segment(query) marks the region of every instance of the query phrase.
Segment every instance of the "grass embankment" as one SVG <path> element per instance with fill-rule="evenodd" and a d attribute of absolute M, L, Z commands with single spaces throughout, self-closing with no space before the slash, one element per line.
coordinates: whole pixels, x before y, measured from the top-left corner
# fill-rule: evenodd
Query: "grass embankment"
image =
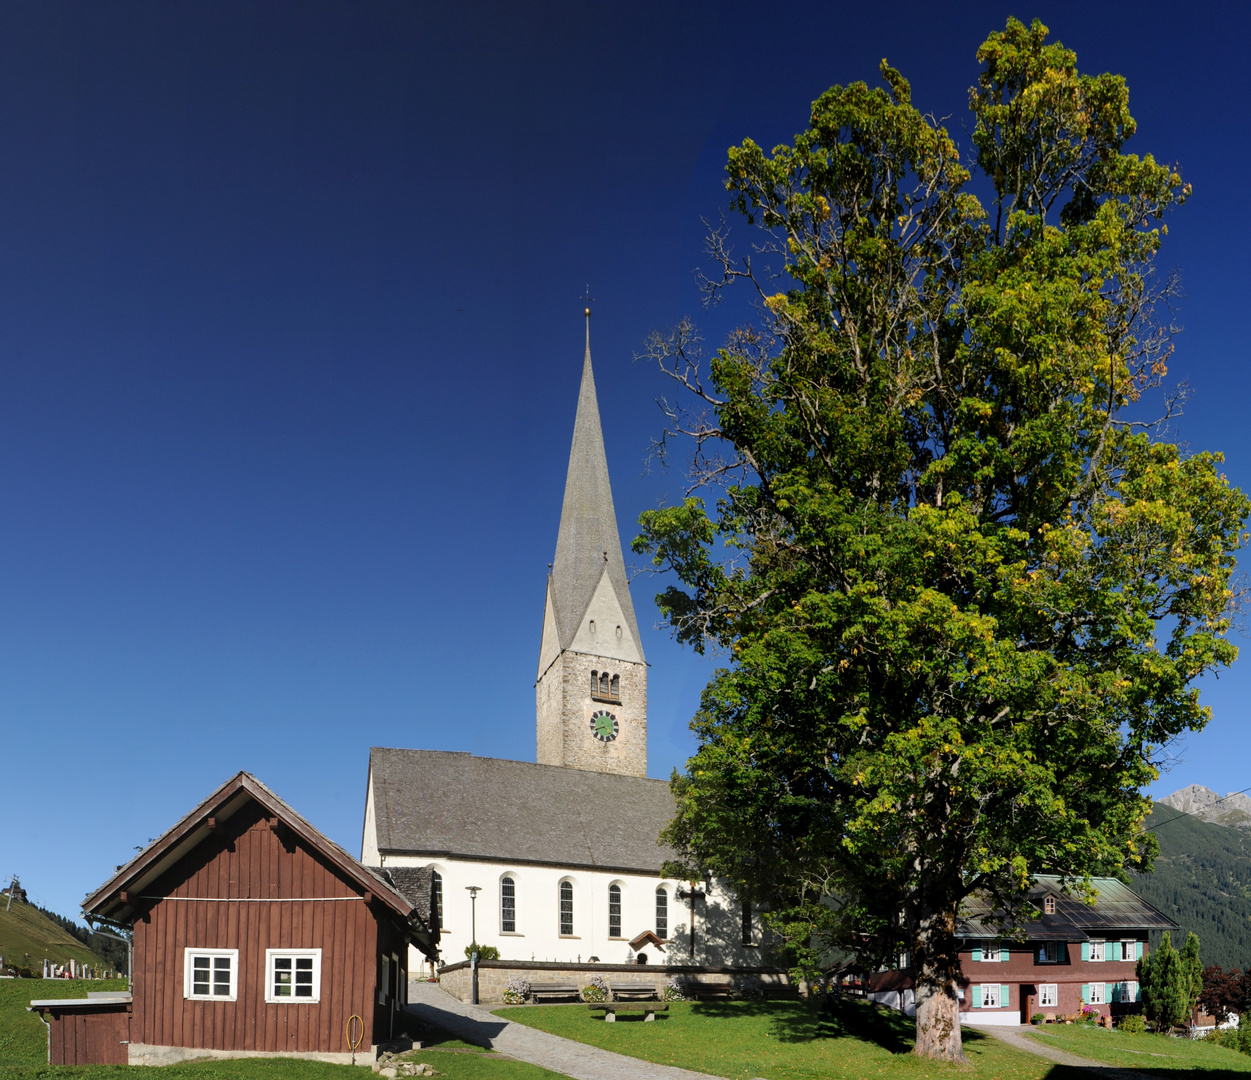
<path fill-rule="evenodd" d="M 228 1080 L 358 1080 L 372 1075 L 365 1069 L 294 1059 L 257 1058 L 222 1061 L 209 1060 L 159 1067 L 99 1066 L 47 1066 L 46 1061 L 46 1028 L 38 1016 L 25 1010 L 31 999 L 86 997 L 87 991 L 125 990 L 125 980 L 87 981 L 22 979 L 0 981 L 0 1080 Z M 416 1052 L 416 1059 L 430 1062 L 439 1074 L 453 1080 L 565 1080 L 558 1074 L 474 1048 L 437 1030 L 414 1031 L 431 1049 Z"/>
<path fill-rule="evenodd" d="M 6 898 L 0 901 L 0 956 L 4 957 L 6 965 L 28 968 L 38 971 L 45 959 L 61 965 L 72 959 L 79 963 L 111 969 L 109 963 L 95 954 L 85 945 L 34 907 L 19 900 L 13 902 L 11 910 L 5 910 Z"/>
<path fill-rule="evenodd" d="M 1251 1056 L 1207 1042 L 1150 1034 L 1129 1034 L 1076 1024 L 1060 1026 L 1047 1026 L 1026 1036 L 1039 1042 L 1110 1065 L 1136 1069 L 1161 1075 L 1182 1072 L 1196 1072 L 1214 1076 L 1228 1076 L 1251 1073 Z"/>
<path fill-rule="evenodd" d="M 668 1014 L 658 1014 L 654 1023 L 633 1017 L 608 1024 L 584 1006 L 531 1006 L 497 1010 L 495 1014 L 551 1033 L 649 1061 L 710 1073 L 735 1080 L 758 1077 L 774 1080 L 806 1080 L 817 1077 L 856 1080 L 866 1077 L 908 1078 L 912 1080 L 957 1076 L 1002 1080 L 1090 1080 L 1087 1073 L 1062 1067 L 1012 1048 L 987 1035 L 966 1027 L 963 1043 L 972 1068 L 956 1073 L 950 1066 L 922 1061 L 910 1055 L 914 1039 L 914 1020 L 861 1002 L 848 1001 L 827 1012 L 808 1002 L 671 1003 Z"/>

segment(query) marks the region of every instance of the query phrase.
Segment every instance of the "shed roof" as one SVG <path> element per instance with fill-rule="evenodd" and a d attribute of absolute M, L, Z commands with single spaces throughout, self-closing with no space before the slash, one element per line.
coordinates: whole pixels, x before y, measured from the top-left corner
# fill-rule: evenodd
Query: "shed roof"
<path fill-rule="evenodd" d="M 372 747 L 370 769 L 379 852 L 429 857 L 454 856 L 492 861 L 580 867 L 656 874 L 673 852 L 659 843 L 658 834 L 675 815 L 674 801 L 666 781 L 484 757 L 464 753 Z"/>
<path fill-rule="evenodd" d="M 348 877 L 404 918 L 408 918 L 414 906 L 405 895 L 380 873 L 364 865 L 314 827 L 254 776 L 241 771 L 223 784 L 175 825 L 119 869 L 115 875 L 83 900 L 82 908 L 85 915 L 116 923 L 129 924 L 135 912 L 133 898 L 211 835 L 213 823 L 225 821 L 253 801 L 280 820 L 308 845 L 319 852 Z"/>
<path fill-rule="evenodd" d="M 1093 905 L 1067 892 L 1062 877 L 1039 874 L 1028 895 L 1031 904 L 1042 909 L 1044 896 L 1050 895 L 1056 898 L 1055 914 L 1042 914 L 1037 920 L 1023 921 L 1014 929 L 1031 940 L 1083 941 L 1101 937 L 1110 931 L 1139 930 L 1176 930 L 1178 925 L 1135 893 L 1131 888 L 1115 878 L 1094 878 L 1091 883 L 1099 893 Z M 961 908 L 955 936 L 963 938 L 988 938 L 1000 936 L 1006 931 L 996 917 L 995 905 L 987 896 L 979 894 L 966 900 Z"/>

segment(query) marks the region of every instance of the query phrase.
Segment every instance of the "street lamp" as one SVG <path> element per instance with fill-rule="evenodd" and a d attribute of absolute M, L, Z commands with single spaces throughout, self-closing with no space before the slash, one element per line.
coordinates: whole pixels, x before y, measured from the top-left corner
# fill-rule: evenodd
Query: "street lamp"
<path fill-rule="evenodd" d="M 472 990 L 472 1004 L 479 1005 L 479 990 L 477 965 L 478 959 L 478 952 L 476 940 L 476 897 L 481 887 L 474 885 L 465 887 L 471 896 L 471 947 L 470 951 Z"/>

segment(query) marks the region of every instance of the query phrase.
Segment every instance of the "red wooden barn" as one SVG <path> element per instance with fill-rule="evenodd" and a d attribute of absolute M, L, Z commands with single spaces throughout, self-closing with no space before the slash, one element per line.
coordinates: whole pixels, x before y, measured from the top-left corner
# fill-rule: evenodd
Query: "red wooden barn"
<path fill-rule="evenodd" d="M 409 870 L 401 882 L 382 869 L 367 867 L 320 833 L 252 775 L 241 771 L 82 903 L 87 919 L 133 930 L 133 992 L 114 1001 L 32 1002 L 50 1023 L 49 1060 L 55 1064 L 127 1061 L 132 1064 L 163 1064 L 191 1057 L 294 1056 L 343 1061 L 373 1061 L 375 1045 L 397 1033 L 406 990 L 408 943 L 433 956 L 439 937 L 429 873 Z"/>

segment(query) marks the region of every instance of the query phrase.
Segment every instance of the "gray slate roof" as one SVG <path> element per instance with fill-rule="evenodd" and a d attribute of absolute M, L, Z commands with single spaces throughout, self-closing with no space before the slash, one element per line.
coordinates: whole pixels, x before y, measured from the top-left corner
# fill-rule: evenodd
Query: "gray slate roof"
<path fill-rule="evenodd" d="M 379 852 L 429 857 L 456 856 L 496 861 L 656 873 L 672 852 L 658 843 L 657 836 L 675 814 L 674 802 L 666 781 L 483 757 L 464 753 L 374 747 L 370 759 Z"/>
<path fill-rule="evenodd" d="M 428 930 L 437 929 L 433 916 L 434 906 L 433 873 L 430 867 L 391 866 L 383 868 L 369 867 L 373 872 L 382 877 L 410 901 L 413 906 L 413 913 L 409 917 L 418 919 L 422 927 Z"/>
<path fill-rule="evenodd" d="M 1107 932 L 1127 930 L 1176 930 L 1177 924 L 1140 897 L 1128 886 L 1114 878 L 1096 878 L 1091 880 L 1099 895 L 1093 907 L 1078 897 L 1067 894 L 1059 876 L 1039 875 L 1029 893 L 1030 902 L 1041 910 L 1045 894 L 1056 897 L 1056 912 L 1051 915 L 1044 914 L 1036 921 L 1022 922 L 1018 929 L 1029 940 L 1085 941 L 1091 938 L 1102 938 Z M 994 938 L 1003 934 L 1003 929 L 994 918 L 993 904 L 984 896 L 976 896 L 964 901 L 955 935 L 962 938 Z"/>
<path fill-rule="evenodd" d="M 607 572 L 634 640 L 642 653 L 642 645 L 629 591 L 608 472 L 589 345 L 589 316 L 587 342 L 555 555 L 550 578 L 561 650 L 569 648 L 602 575 Z"/>

